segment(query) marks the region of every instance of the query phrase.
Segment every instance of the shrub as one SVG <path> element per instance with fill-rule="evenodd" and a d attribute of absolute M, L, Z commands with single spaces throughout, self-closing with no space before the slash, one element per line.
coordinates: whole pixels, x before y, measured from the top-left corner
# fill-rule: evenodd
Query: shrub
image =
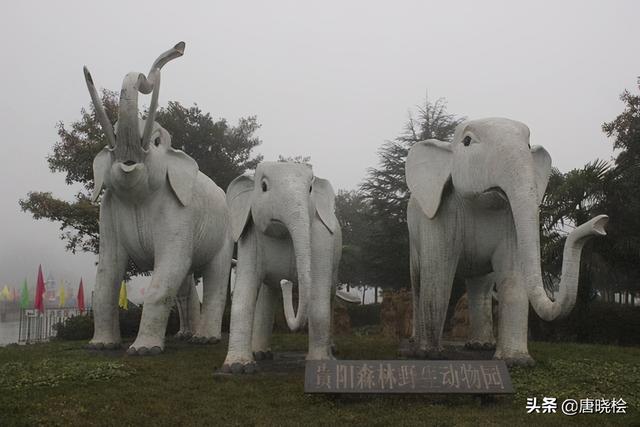
<path fill-rule="evenodd" d="M 381 304 L 370 304 L 364 305 L 348 304 L 347 307 L 351 322 L 351 326 L 355 328 L 372 325 L 376 325 L 380 324 L 380 316 Z"/>
<path fill-rule="evenodd" d="M 94 329 L 93 316 L 88 314 L 86 315 L 78 315 L 70 317 L 52 327 L 56 330 L 56 338 L 64 340 L 85 340 L 93 338 Z"/>
<path fill-rule="evenodd" d="M 128 338 L 134 337 L 137 335 L 141 318 L 142 310 L 142 306 L 136 306 L 130 303 L 128 310 L 119 309 L 119 320 L 121 336 Z"/>
<path fill-rule="evenodd" d="M 550 322 L 544 322 L 532 310 L 530 314 L 530 330 L 532 338 L 537 340 L 557 342 L 562 341 L 570 341 L 586 343 L 620 345 L 640 345 L 640 307 L 625 306 L 617 304 L 596 301 L 583 306 L 577 306 L 567 318 Z"/>
<path fill-rule="evenodd" d="M 68 340 L 88 340 L 93 337 L 94 329 L 94 323 L 92 314 L 86 314 L 69 317 L 64 321 L 54 325 L 57 339 Z M 142 312 L 142 306 L 136 306 L 131 304 L 128 310 L 119 309 L 119 320 L 121 336 L 124 338 L 134 338 L 138 333 Z M 167 328 L 167 335 L 174 335 L 179 329 L 180 323 L 177 309 L 174 305 L 170 312 Z"/>

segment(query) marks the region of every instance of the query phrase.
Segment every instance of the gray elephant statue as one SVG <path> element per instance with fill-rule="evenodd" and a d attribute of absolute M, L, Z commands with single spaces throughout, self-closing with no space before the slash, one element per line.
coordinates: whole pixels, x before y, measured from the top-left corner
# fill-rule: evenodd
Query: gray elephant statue
<path fill-rule="evenodd" d="M 169 61 L 183 55 L 184 43 L 180 43 L 159 56 L 152 66 L 148 76 L 135 72 L 126 75 L 121 89 L 117 124 L 113 128 L 102 105 L 91 76 L 85 66 L 85 78 L 99 120 L 109 143 L 95 157 L 93 167 L 95 186 L 92 200 L 96 201 L 104 187 L 100 208 L 99 228 L 100 232 L 99 257 L 93 304 L 95 332 L 89 345 L 96 349 L 117 347 L 121 342 L 118 320 L 118 287 L 130 259 L 142 270 L 153 270 L 151 282 L 145 294 L 142 317 L 137 337 L 127 352 L 141 355 L 162 353 L 169 311 L 178 293 L 195 271 L 203 275 L 203 302 L 196 336 L 201 340 L 220 340 L 222 316 L 224 309 L 233 248 L 229 214 L 224 193 L 213 181 L 199 171 L 196 161 L 183 152 L 172 147 L 170 134 L 154 121 L 157 106 L 160 82 L 160 69 Z M 139 118 L 138 93 L 152 93 L 147 120 Z"/>
<path fill-rule="evenodd" d="M 180 325 L 180 330 L 176 333 L 175 338 L 181 340 L 192 340 L 193 343 L 198 337 L 195 336 L 200 320 L 200 302 L 197 293 L 195 280 L 192 274 L 189 274 L 181 284 L 176 297 L 175 301 L 179 317 Z"/>
<path fill-rule="evenodd" d="M 442 349 L 441 337 L 454 276 L 465 278 L 469 301 L 471 329 L 470 345 L 496 348 L 494 358 L 506 360 L 508 364 L 529 365 L 534 363 L 527 348 L 528 308 L 529 302 L 541 318 L 549 321 L 568 314 L 576 301 L 581 251 L 591 236 L 605 235 L 606 215 L 600 215 L 573 230 L 565 242 L 561 282 L 553 300 L 548 297 L 542 282 L 539 225 L 539 207 L 546 189 L 551 169 L 551 158 L 543 147 L 529 145 L 530 130 L 520 122 L 502 118 L 489 118 L 464 122 L 457 127 L 451 143 L 434 140 L 419 141 L 410 149 L 406 163 L 406 180 L 411 193 L 407 215 L 410 240 L 410 270 L 414 304 L 414 341 L 417 355 L 423 357 L 437 357 Z M 499 304 L 498 340 L 496 345 L 493 335 L 491 311 L 491 294 L 495 283 L 497 288 Z"/>
<path fill-rule="evenodd" d="M 273 326 L 275 305 L 282 287 L 285 316 L 289 328 L 296 331 L 309 322 L 309 345 L 307 359 L 319 360 L 332 358 L 331 345 L 331 305 L 337 282 L 337 271 L 341 255 L 341 231 L 334 211 L 335 195 L 331 185 L 327 180 L 314 176 L 310 165 L 291 162 L 263 162 L 257 168 L 253 177 L 239 176 L 228 186 L 227 199 L 231 214 L 233 237 L 238 243 L 238 260 L 231 312 L 231 321 L 228 354 L 222 368 L 223 372 L 250 373 L 255 370 L 254 353 L 257 359 L 270 354 L 270 342 Z M 295 314 L 293 305 L 292 286 L 298 284 L 298 308 Z"/>

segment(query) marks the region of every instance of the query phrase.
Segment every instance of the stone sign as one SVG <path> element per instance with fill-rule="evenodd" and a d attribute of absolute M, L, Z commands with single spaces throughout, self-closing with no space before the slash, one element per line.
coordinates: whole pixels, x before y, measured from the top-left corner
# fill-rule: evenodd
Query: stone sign
<path fill-rule="evenodd" d="M 481 394 L 501 394 L 514 392 L 509 373 L 503 360 L 354 360 L 330 360 L 328 361 L 307 361 L 305 373 L 305 393 L 458 393 Z"/>

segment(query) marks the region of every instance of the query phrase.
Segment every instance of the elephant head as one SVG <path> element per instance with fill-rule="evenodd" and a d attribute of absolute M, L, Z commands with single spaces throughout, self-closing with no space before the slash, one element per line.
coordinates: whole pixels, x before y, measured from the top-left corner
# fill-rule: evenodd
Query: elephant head
<path fill-rule="evenodd" d="M 251 223 L 257 232 L 276 238 L 290 238 L 294 249 L 299 289 L 298 312 L 294 314 L 291 295 L 291 285 L 287 280 L 282 283 L 286 319 L 289 327 L 294 331 L 306 324 L 311 282 L 311 224 L 318 218 L 330 233 L 334 233 L 338 225 L 334 214 L 335 196 L 332 185 L 326 180 L 314 176 L 310 165 L 290 162 L 263 162 L 257 168 L 253 177 L 241 176 L 235 179 L 229 186 L 227 192 L 227 201 L 230 208 L 233 238 L 237 242 Z"/>
<path fill-rule="evenodd" d="M 464 199 L 473 199 L 489 207 L 508 207 L 512 215 L 516 236 L 517 252 L 529 300 L 539 316 L 548 321 L 569 314 L 575 302 L 577 291 L 581 248 L 592 235 L 606 235 L 604 227 L 609 217 L 601 215 L 577 228 L 568 237 L 565 246 L 560 290 L 552 300 L 547 295 L 542 282 L 540 254 L 539 207 L 544 195 L 551 170 L 551 158 L 545 149 L 540 146 L 530 146 L 529 140 L 530 132 L 527 126 L 519 122 L 502 118 L 490 118 L 465 122 L 456 127 L 452 143 L 435 140 L 428 140 L 416 143 L 410 150 L 406 164 L 406 180 L 411 193 L 429 219 L 436 217 L 443 196 L 451 186 Z"/>
<path fill-rule="evenodd" d="M 172 147 L 170 134 L 155 121 L 160 83 L 160 70 L 168 62 L 183 55 L 185 46 L 184 42 L 180 42 L 171 49 L 160 55 L 153 64 L 147 77 L 143 73 L 132 72 L 127 74 L 123 81 L 119 103 L 118 120 L 114 128 L 107 117 L 88 69 L 84 67 L 85 78 L 95 109 L 97 117 L 106 135 L 108 143 L 94 159 L 93 168 L 95 185 L 92 200 L 97 199 L 103 187 L 111 188 L 122 198 L 140 201 L 159 189 L 168 180 L 173 191 L 182 205 L 186 205 L 190 203 L 198 171 L 197 163 L 185 153 Z M 152 94 L 147 119 L 142 119 L 139 114 L 138 103 L 138 93 Z"/>

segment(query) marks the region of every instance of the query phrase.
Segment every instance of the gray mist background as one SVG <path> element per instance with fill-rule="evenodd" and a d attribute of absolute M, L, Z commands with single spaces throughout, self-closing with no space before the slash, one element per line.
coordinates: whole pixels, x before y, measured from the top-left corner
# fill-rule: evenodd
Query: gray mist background
<path fill-rule="evenodd" d="M 186 43 L 185 56 L 169 64 L 163 72 L 160 103 L 176 100 L 187 106 L 197 103 L 205 111 L 234 123 L 239 117 L 256 114 L 263 128 L 258 132 L 264 143 L 257 149 L 270 161 L 280 155 L 310 155 L 317 175 L 330 179 L 336 189 L 353 189 L 362 181 L 367 167 L 377 165 L 377 147 L 400 133 L 410 108 L 423 102 L 427 90 L 431 100 L 446 96 L 451 112 L 471 118 L 504 116 L 525 122 L 532 130 L 532 143 L 546 146 L 559 170 L 566 171 L 597 158 L 610 159 L 613 150 L 599 127 L 623 111 L 618 96 L 626 87 L 633 90 L 640 71 L 638 50 L 640 1 L 559 1 L 365 2 L 324 1 L 212 2 L 91 2 L 87 0 L 58 2 L 12 2 L 4 5 L 0 18 L 1 53 L 0 58 L 0 125 L 3 148 L 0 176 L 0 285 L 19 285 L 25 277 L 33 285 L 39 263 L 58 280 L 66 280 L 76 287 L 81 275 L 90 291 L 95 277 L 94 255 L 66 253 L 56 224 L 35 220 L 20 211 L 17 202 L 31 190 L 48 191 L 69 199 L 77 189 L 66 186 L 62 174 L 51 174 L 45 160 L 57 138 L 55 126 L 58 121 L 69 123 L 80 118 L 80 108 L 90 103 L 81 68 L 87 64 L 98 86 L 119 91 L 122 77 L 129 71 L 146 72 L 156 56 L 183 39 Z"/>

